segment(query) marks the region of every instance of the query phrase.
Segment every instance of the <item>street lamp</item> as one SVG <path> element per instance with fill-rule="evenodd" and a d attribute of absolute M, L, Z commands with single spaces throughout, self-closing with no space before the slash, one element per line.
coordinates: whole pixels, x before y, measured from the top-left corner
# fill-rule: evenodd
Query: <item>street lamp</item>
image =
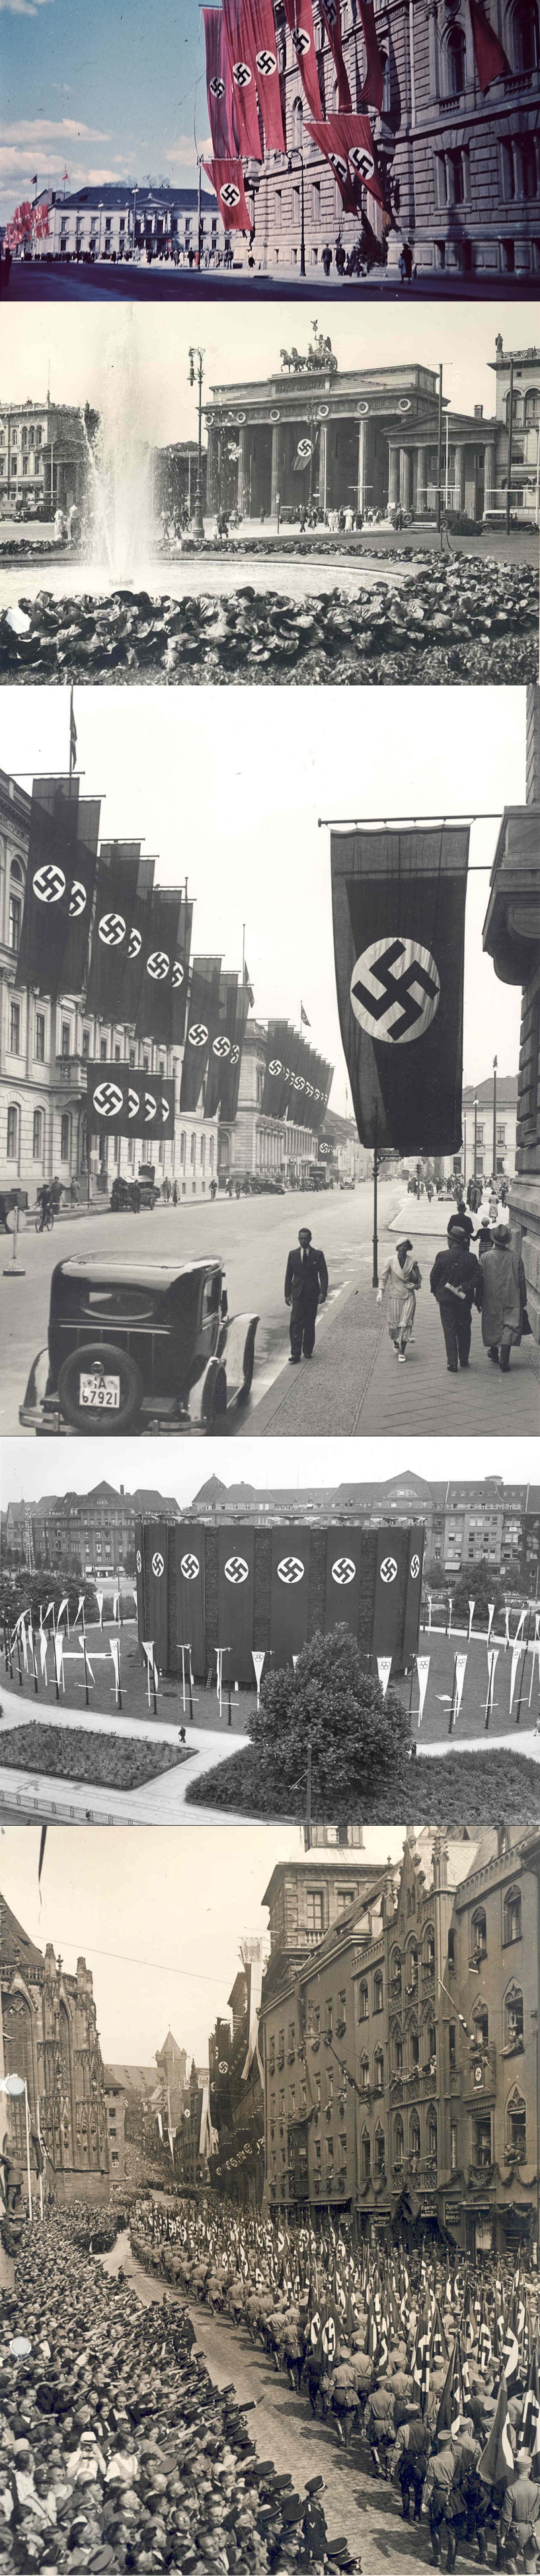
<path fill-rule="evenodd" d="M 198 394 L 198 458 L 195 496 L 191 522 L 192 533 L 198 544 L 204 544 L 204 525 L 202 507 L 202 407 L 203 351 L 199 348 L 189 348 L 189 383 L 192 388 L 197 382 Z"/>
<path fill-rule="evenodd" d="M 297 159 L 300 165 L 301 227 L 300 254 L 300 275 L 304 280 L 306 275 L 305 256 L 305 207 L 304 184 L 304 173 L 305 165 L 302 147 L 298 146 L 288 154 L 287 167 L 288 176 L 292 174 L 293 166 L 293 158 Z"/>

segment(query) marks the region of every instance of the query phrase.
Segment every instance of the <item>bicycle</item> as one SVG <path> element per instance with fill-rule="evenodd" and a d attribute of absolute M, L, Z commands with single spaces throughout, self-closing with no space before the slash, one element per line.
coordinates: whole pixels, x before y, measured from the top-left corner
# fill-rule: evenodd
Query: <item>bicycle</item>
<path fill-rule="evenodd" d="M 52 1231 L 54 1226 L 54 1208 L 50 1205 L 45 1205 L 42 1203 L 40 1207 L 38 1216 L 36 1222 L 36 1232 L 40 1233 Z"/>

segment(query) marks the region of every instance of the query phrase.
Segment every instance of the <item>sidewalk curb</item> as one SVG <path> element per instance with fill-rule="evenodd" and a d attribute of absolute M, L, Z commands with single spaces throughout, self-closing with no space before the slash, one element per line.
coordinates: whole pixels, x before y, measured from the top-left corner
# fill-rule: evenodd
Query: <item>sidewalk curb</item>
<path fill-rule="evenodd" d="M 255 1436 L 265 1432 L 276 1416 L 286 1406 L 288 1397 L 296 1393 L 296 1380 L 291 1381 L 288 1376 L 288 1357 L 266 1393 L 252 1409 L 246 1431 Z M 359 1277 L 356 1283 L 345 1295 L 340 1295 L 326 1316 L 318 1314 L 317 1335 L 324 1345 L 332 1330 L 332 1324 L 342 1320 L 359 1295 L 375 1300 L 377 1292 L 372 1288 L 366 1289 Z M 378 1355 L 385 1328 L 382 1323 L 376 1348 L 370 1363 L 368 1375 L 356 1414 L 350 1428 L 353 1432 L 360 1409 L 365 1396 Z"/>

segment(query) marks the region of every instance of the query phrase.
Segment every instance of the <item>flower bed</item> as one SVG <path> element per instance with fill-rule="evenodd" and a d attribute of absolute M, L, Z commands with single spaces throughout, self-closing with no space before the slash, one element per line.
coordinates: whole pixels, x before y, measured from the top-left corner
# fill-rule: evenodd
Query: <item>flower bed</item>
<path fill-rule="evenodd" d="M 0 1768 L 42 1773 L 55 1778 L 124 1790 L 135 1789 L 191 1758 L 188 1751 L 165 1742 L 125 1737 L 31 1721 L 0 1734 Z"/>
<path fill-rule="evenodd" d="M 487 1817 L 493 1822 L 535 1820 L 540 1816 L 540 1765 L 525 1756 L 505 1750 L 476 1753 L 462 1749 L 441 1758 L 419 1757 L 397 1769 L 393 1786 L 386 1783 L 378 1790 L 376 1780 L 366 1781 L 365 1795 L 355 1803 L 363 1824 L 394 1823 L 397 1814 L 410 1813 L 416 1824 L 483 1826 Z M 189 1786 L 186 1799 L 190 1806 L 218 1808 L 262 1820 L 301 1821 L 305 1810 L 305 1785 L 294 1799 L 272 1772 L 265 1774 L 259 1753 L 249 1750 L 233 1756 Z M 351 1822 L 350 1801 L 347 1812 L 336 1796 L 331 1818 L 334 1823 Z M 316 1799 L 312 1796 L 313 1819 L 318 1822 L 319 1812 Z M 328 1802 L 320 1820 L 327 1818 Z"/>

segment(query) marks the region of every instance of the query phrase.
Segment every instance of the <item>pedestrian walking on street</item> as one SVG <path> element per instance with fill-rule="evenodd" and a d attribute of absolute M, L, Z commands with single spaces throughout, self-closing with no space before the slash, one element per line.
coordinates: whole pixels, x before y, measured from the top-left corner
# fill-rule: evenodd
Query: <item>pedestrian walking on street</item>
<path fill-rule="evenodd" d="M 430 1288 L 439 1306 L 446 1351 L 448 1372 L 455 1374 L 469 1365 L 472 1307 L 474 1302 L 479 1311 L 482 1305 L 483 1287 L 482 1269 L 470 1247 L 464 1227 L 453 1218 L 448 1229 L 447 1249 L 438 1252 L 430 1276 Z"/>
<path fill-rule="evenodd" d="M 388 1333 L 401 1365 L 405 1363 L 407 1346 L 412 1334 L 416 1305 L 416 1290 L 422 1286 L 421 1274 L 414 1256 L 412 1241 L 407 1237 L 392 1253 L 384 1271 L 377 1297 L 377 1303 L 381 1304 L 387 1283 L 390 1289 L 388 1312 Z"/>
<path fill-rule="evenodd" d="M 299 1230 L 298 1245 L 289 1252 L 286 1271 L 284 1295 L 286 1304 L 291 1308 L 290 1335 L 291 1350 L 289 1364 L 298 1364 L 302 1358 L 311 1359 L 315 1342 L 315 1333 L 318 1305 L 325 1302 L 328 1290 L 328 1271 L 323 1251 L 314 1249 L 310 1228 L 303 1227 Z"/>
<path fill-rule="evenodd" d="M 449 1219 L 447 1231 L 449 1236 L 458 1229 L 462 1231 L 469 1243 L 474 1233 L 474 1223 L 472 1215 L 465 1207 L 463 1201 L 459 1199 L 455 1215 Z"/>
<path fill-rule="evenodd" d="M 482 1337 L 490 1359 L 506 1374 L 509 1370 L 511 1348 L 520 1344 L 523 1332 L 529 1326 L 526 1311 L 526 1283 L 524 1265 L 509 1235 L 508 1224 L 494 1227 L 491 1248 L 481 1255 L 481 1267 L 483 1283 L 482 1324 Z"/>
<path fill-rule="evenodd" d="M 322 263 L 325 275 L 328 279 L 332 264 L 332 249 L 328 243 L 323 247 L 322 259 Z"/>
<path fill-rule="evenodd" d="M 209 1193 L 212 1204 L 214 1204 L 217 1193 L 217 1184 L 214 1176 L 210 1183 Z"/>

